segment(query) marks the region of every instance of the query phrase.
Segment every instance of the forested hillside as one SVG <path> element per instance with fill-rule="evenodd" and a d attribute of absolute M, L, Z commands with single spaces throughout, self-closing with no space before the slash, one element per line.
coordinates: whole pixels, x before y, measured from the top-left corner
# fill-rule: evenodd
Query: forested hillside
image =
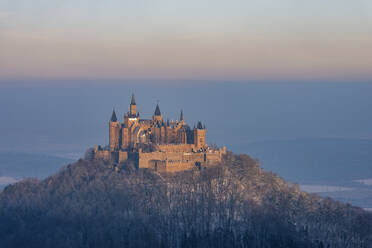
<path fill-rule="evenodd" d="M 205 169 L 166 175 L 162 175 L 150 170 L 138 170 L 131 164 L 122 164 L 117 167 L 101 162 L 83 159 L 62 169 L 56 174 L 42 181 L 28 179 L 7 187 L 0 195 L 0 247 L 202 247 L 372 247 L 372 214 L 359 208 L 305 193 L 300 191 L 298 185 L 291 185 L 274 174 L 263 171 L 256 162 L 246 155 L 236 155 L 229 153 L 220 165 Z"/>

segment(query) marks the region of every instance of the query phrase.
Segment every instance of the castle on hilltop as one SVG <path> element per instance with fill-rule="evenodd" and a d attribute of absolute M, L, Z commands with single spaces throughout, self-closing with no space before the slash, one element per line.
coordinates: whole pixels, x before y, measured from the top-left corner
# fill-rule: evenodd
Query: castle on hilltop
<path fill-rule="evenodd" d="M 132 95 L 129 112 L 124 115 L 124 123 L 119 123 L 114 109 L 109 124 L 109 145 L 105 147 L 97 146 L 94 149 L 94 158 L 118 164 L 128 160 L 133 161 L 138 168 L 150 168 L 160 172 L 173 172 L 200 168 L 220 162 L 222 158 L 222 155 L 226 153 L 226 148 L 220 149 L 210 147 L 206 145 L 206 127 L 199 121 L 192 130 L 184 121 L 182 109 L 179 120 L 169 122 L 164 120 L 160 110 L 159 104 L 157 104 L 152 119 L 140 119 L 140 115 L 137 111 L 136 101 L 134 95 Z"/>

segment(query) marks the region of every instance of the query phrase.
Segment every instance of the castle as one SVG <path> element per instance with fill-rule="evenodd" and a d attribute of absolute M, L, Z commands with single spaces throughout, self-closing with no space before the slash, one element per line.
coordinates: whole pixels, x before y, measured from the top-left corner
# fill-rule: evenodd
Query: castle
<path fill-rule="evenodd" d="M 97 146 L 94 149 L 94 158 L 104 160 L 113 163 L 120 164 L 127 160 L 133 161 L 138 168 L 150 168 L 160 172 L 174 172 L 204 167 L 215 164 L 221 161 L 222 155 L 226 153 L 226 148 L 220 149 L 210 147 L 206 145 L 206 129 L 199 120 L 192 130 L 185 122 L 183 116 L 183 111 L 181 110 L 179 121 L 164 121 L 159 105 L 157 103 L 152 119 L 141 119 L 138 112 L 134 95 L 132 95 L 129 112 L 124 115 L 124 123 L 119 123 L 114 109 L 109 124 L 109 145 L 105 147 Z"/>

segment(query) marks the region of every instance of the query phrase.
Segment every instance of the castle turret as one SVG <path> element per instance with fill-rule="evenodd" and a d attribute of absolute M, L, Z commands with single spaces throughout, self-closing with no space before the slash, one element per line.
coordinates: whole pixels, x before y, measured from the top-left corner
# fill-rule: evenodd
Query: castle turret
<path fill-rule="evenodd" d="M 205 126 L 203 127 L 202 123 L 199 121 L 195 129 L 195 126 L 194 129 L 194 144 L 197 149 L 205 148 L 206 132 Z"/>
<path fill-rule="evenodd" d="M 159 104 L 157 104 L 156 107 L 153 117 L 153 120 L 158 121 L 156 122 L 162 123 L 163 120 L 162 117 L 160 109 Z"/>
<path fill-rule="evenodd" d="M 110 121 L 113 122 L 117 122 L 117 118 L 114 108 L 113 111 Z"/>
<path fill-rule="evenodd" d="M 132 96 L 131 100 L 129 113 L 125 114 L 124 117 L 124 127 L 127 128 L 131 127 L 134 124 L 138 123 L 139 119 L 139 114 L 136 110 L 136 104 L 134 94 L 132 94 Z"/>
<path fill-rule="evenodd" d="M 183 124 L 184 122 L 183 111 L 181 108 L 180 117 L 180 124 Z"/>
<path fill-rule="evenodd" d="M 109 124 L 109 144 L 110 150 L 115 151 L 113 150 L 118 150 L 120 146 L 120 134 L 121 124 L 118 122 L 115 110 L 113 110 L 111 118 Z"/>
<path fill-rule="evenodd" d="M 132 116 L 136 116 L 137 112 L 136 114 L 136 104 L 134 94 L 132 94 L 132 96 L 130 106 L 130 115 Z"/>

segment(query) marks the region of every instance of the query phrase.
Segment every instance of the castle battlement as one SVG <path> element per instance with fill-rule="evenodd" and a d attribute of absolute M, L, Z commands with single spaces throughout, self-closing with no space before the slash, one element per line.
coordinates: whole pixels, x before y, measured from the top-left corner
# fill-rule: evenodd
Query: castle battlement
<path fill-rule="evenodd" d="M 130 160 L 134 162 L 138 168 L 150 168 L 158 171 L 171 172 L 193 169 L 218 163 L 222 160 L 222 155 L 226 153 L 226 148 L 220 149 L 215 149 L 206 145 L 206 127 L 199 121 L 196 126 L 192 129 L 184 122 L 183 113 L 181 109 L 180 119 L 175 121 L 164 121 L 160 109 L 159 104 L 157 104 L 152 119 L 140 119 L 135 100 L 134 95 L 132 95 L 129 112 L 124 115 L 122 124 L 118 120 L 114 109 L 109 124 L 109 145 L 103 149 L 101 146 L 96 146 L 94 150 L 94 158 L 103 160 L 118 164 Z"/>

